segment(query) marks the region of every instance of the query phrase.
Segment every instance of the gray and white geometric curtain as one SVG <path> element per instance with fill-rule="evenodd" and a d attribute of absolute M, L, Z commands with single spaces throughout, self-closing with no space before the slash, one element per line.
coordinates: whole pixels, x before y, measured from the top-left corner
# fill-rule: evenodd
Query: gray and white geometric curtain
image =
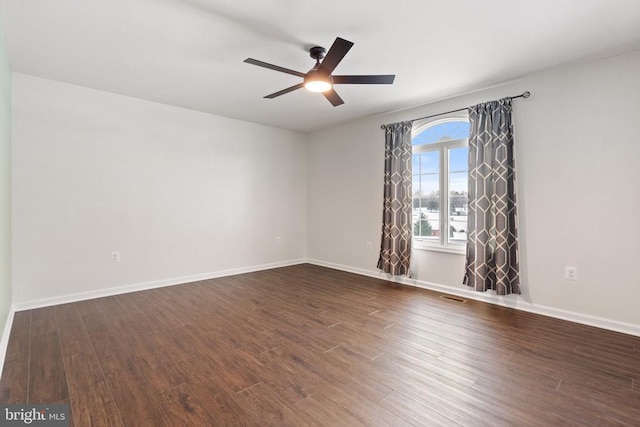
<path fill-rule="evenodd" d="M 385 160 L 384 183 L 383 222 L 380 253 L 377 267 L 386 273 L 394 275 L 410 275 L 412 228 L 412 196 L 411 192 L 412 176 L 411 164 L 412 158 L 411 122 L 402 122 L 385 126 Z"/>
<path fill-rule="evenodd" d="M 511 99 L 507 98 L 501 100 L 484 103 L 469 108 L 470 133 L 469 140 L 469 202 L 467 250 L 464 284 L 473 288 L 477 291 L 495 290 L 498 295 L 520 294 L 517 228 L 515 163 Z"/>

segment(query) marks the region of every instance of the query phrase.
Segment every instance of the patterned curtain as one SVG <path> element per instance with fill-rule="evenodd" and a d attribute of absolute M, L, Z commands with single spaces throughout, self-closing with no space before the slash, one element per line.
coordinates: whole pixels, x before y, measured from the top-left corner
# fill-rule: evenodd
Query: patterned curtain
<path fill-rule="evenodd" d="M 464 284 L 473 288 L 477 291 L 495 290 L 498 295 L 520 294 L 518 254 L 515 169 L 514 146 L 511 98 L 506 98 L 501 100 L 484 103 L 469 108 L 470 133 L 469 140 L 469 199 L 468 236 Z"/>
<path fill-rule="evenodd" d="M 411 163 L 412 159 L 411 122 L 402 122 L 385 126 L 385 160 L 383 216 L 382 235 L 380 253 L 377 267 L 387 273 L 394 275 L 410 275 L 411 246 L 412 236 L 412 199 L 411 190 L 412 176 Z"/>

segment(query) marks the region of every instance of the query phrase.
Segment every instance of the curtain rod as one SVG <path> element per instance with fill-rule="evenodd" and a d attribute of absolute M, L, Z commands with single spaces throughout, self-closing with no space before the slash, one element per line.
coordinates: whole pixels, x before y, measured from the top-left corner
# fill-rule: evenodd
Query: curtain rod
<path fill-rule="evenodd" d="M 414 119 L 409 120 L 410 122 L 414 122 L 416 121 L 434 117 L 467 110 L 470 107 L 464 107 L 466 108 L 461 108 L 441 113 L 431 115 Z M 510 99 L 525 98 L 529 98 L 531 94 L 530 93 L 529 91 L 525 91 L 520 95 L 508 97 L 506 97 Z M 382 124 L 384 125 L 381 125 L 381 129 L 385 129 L 387 125 Z"/>

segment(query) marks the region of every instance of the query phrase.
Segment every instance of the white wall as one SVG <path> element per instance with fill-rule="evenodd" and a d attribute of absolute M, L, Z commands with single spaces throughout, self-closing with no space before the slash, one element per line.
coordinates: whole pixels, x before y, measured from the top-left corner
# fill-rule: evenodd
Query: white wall
<path fill-rule="evenodd" d="M 11 288 L 11 75 L 2 33 L 0 29 L 0 336 L 4 329 L 12 299 Z M 5 352 L 0 345 L 0 371 Z"/>
<path fill-rule="evenodd" d="M 640 252 L 640 184 L 640 147 L 637 122 L 640 114 L 640 50 L 633 53 L 581 65 L 539 73 L 499 87 L 395 113 L 361 120 L 310 135 L 308 151 L 308 202 L 309 258 L 318 262 L 356 271 L 375 273 L 380 237 L 384 138 L 380 124 L 412 119 L 529 91 L 532 98 L 514 100 L 519 200 L 523 296 L 491 297 L 508 305 L 549 308 L 556 314 L 568 311 L 585 320 L 594 315 L 595 323 L 620 322 L 623 330 L 640 329 L 640 274 L 637 269 Z M 432 283 L 459 293 L 467 289 L 461 285 L 465 256 L 415 250 L 413 270 L 418 281 Z M 564 280 L 564 265 L 578 266 L 578 282 Z M 373 242 L 373 251 L 367 250 L 367 242 Z"/>
<path fill-rule="evenodd" d="M 54 302 L 64 296 L 156 281 L 164 282 L 210 275 L 217 272 L 290 262 L 306 258 L 306 135 L 14 73 L 13 78 L 13 279 L 14 301 L 19 304 L 50 299 Z M 110 262 L 110 251 L 121 251 L 121 263 Z M 275 236 L 281 237 L 281 246 L 275 246 Z"/>

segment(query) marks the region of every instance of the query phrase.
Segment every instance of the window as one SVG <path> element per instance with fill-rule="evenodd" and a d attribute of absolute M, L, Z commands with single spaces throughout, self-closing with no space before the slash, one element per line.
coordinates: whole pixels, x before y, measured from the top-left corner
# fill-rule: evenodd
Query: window
<path fill-rule="evenodd" d="M 468 146 L 469 124 L 466 112 L 460 114 L 428 119 L 415 123 L 412 138 L 413 151 L 412 166 L 413 180 L 412 184 L 413 200 L 413 235 L 414 247 L 418 248 L 460 253 L 465 252 L 468 204 Z"/>

